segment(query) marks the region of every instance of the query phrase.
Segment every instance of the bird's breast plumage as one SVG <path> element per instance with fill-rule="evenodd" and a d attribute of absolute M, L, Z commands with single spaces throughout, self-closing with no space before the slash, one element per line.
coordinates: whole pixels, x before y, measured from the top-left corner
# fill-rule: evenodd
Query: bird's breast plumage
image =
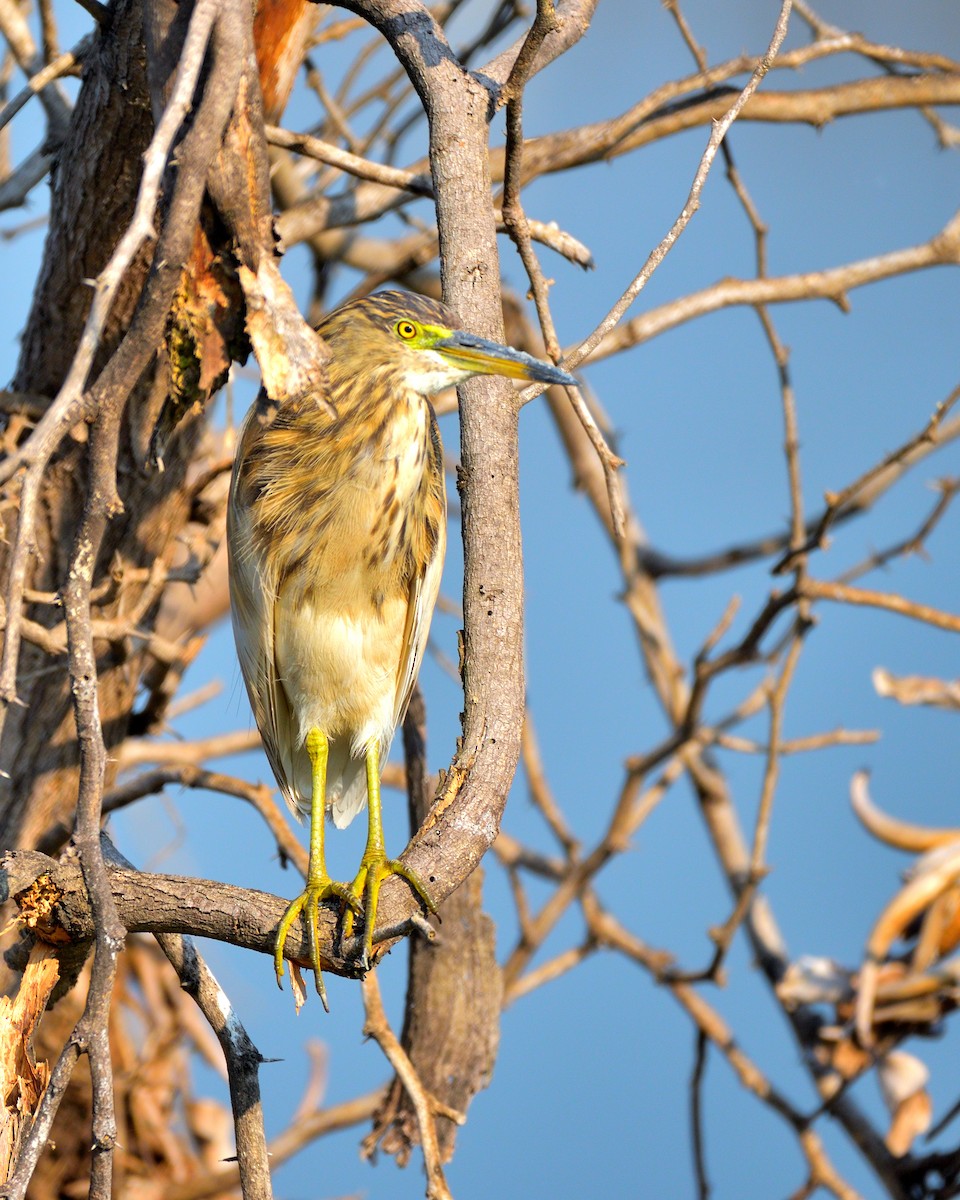
<path fill-rule="evenodd" d="M 251 413 L 243 430 L 234 485 L 235 508 L 247 526 L 244 540 L 255 571 L 231 564 L 234 591 L 261 587 L 263 655 L 275 677 L 274 721 L 258 719 L 271 762 L 290 803 L 305 812 L 310 796 L 309 762 L 302 746 L 309 729 L 320 728 L 332 741 L 328 801 L 342 824 L 364 805 L 362 754 L 369 739 L 377 739 L 385 759 L 396 724 L 402 717 L 423 648 L 439 581 L 445 534 L 445 494 L 439 438 L 432 409 L 424 398 L 409 394 L 382 404 L 347 404 L 333 392 L 334 415 L 308 399 L 279 409 L 266 427 Z"/>
<path fill-rule="evenodd" d="M 303 585 L 323 591 L 336 585 L 336 576 L 354 566 L 373 574 L 403 576 L 422 567 L 434 548 L 443 514 L 442 465 L 432 409 L 421 397 L 390 406 L 394 412 L 362 411 L 350 417 L 329 418 L 318 410 L 309 422 L 281 413 L 270 427 L 260 431 L 252 420 L 245 431 L 246 449 L 240 483 L 253 519 L 253 538 L 272 548 L 282 578 L 300 572 Z"/>

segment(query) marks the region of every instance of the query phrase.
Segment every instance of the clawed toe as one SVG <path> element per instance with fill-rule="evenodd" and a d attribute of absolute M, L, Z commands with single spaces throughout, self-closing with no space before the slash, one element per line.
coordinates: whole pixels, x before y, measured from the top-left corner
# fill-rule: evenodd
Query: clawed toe
<path fill-rule="evenodd" d="M 417 874 L 398 860 L 389 860 L 384 857 L 363 863 L 351 886 L 352 893 L 356 898 L 363 897 L 362 907 L 363 915 L 363 935 L 359 961 L 363 970 L 368 970 L 371 962 L 380 890 L 384 881 L 392 875 L 400 876 L 408 883 L 428 912 L 436 914 L 437 910 L 435 903 Z M 352 937 L 354 908 L 344 914 L 343 932 L 346 937 Z"/>
<path fill-rule="evenodd" d="M 275 941 L 274 956 L 275 973 L 278 985 L 282 990 L 282 978 L 284 974 L 284 947 L 291 928 L 298 917 L 302 917 L 307 933 L 310 949 L 310 965 L 314 973 L 316 990 L 326 1012 L 330 1012 L 320 964 L 321 960 L 319 945 L 319 905 L 327 900 L 336 899 L 347 905 L 347 912 L 361 911 L 361 902 L 348 885 L 325 878 L 314 883 L 309 883 L 305 890 L 289 904 L 279 924 Z"/>
<path fill-rule="evenodd" d="M 363 924 L 359 963 L 364 972 L 370 968 L 380 889 L 385 880 L 394 874 L 404 878 L 428 912 L 436 914 L 437 908 L 428 891 L 415 872 L 397 860 L 389 860 L 384 857 L 362 863 L 360 870 L 351 884 L 340 883 L 325 877 L 307 885 L 304 891 L 290 903 L 279 924 L 274 947 L 274 964 L 277 983 L 282 988 L 285 943 L 292 927 L 298 918 L 302 918 L 307 934 L 310 950 L 309 964 L 314 973 L 316 989 L 325 1010 L 329 1011 L 321 969 L 321 959 L 319 947 L 319 908 L 324 901 L 337 900 L 342 906 L 341 934 L 345 938 L 353 937 L 355 917 L 361 917 Z"/>

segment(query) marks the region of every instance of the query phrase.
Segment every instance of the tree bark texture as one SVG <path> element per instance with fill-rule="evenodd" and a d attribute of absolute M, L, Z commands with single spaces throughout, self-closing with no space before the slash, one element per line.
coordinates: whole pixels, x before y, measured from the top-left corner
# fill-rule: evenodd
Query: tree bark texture
<path fill-rule="evenodd" d="M 133 212 L 144 153 L 153 130 L 139 0 L 116 0 L 86 63 L 83 83 L 52 183 L 51 222 L 40 275 L 13 386 L 22 391 L 54 397 L 71 362 L 90 305 L 91 289 L 87 283 L 104 267 Z M 51 822 L 70 821 L 76 797 L 78 749 L 64 660 L 53 660 L 26 640 L 22 648 L 18 700 L 9 713 L 0 763 L 10 778 L 0 780 L 0 845 L 33 846 Z M 146 471 L 137 449 L 143 439 L 138 426 L 151 391 L 151 379 L 144 376 L 130 404 L 121 441 L 118 487 L 125 510 L 110 523 L 100 560 L 100 573 L 108 563 L 117 581 L 96 616 L 111 617 L 130 607 L 139 592 L 123 581 L 124 573 L 164 558 L 187 515 L 182 486 L 185 456 L 170 448 L 164 473 Z M 51 594 L 64 584 L 75 519 L 83 506 L 86 459 L 85 429 L 81 427 L 53 462 L 45 480 L 42 517 L 36 530 L 31 587 Z M 99 650 L 100 709 L 108 751 L 125 736 L 144 651 L 126 640 Z M 106 361 L 127 328 L 146 277 L 150 256 L 142 252 L 122 283 L 105 330 L 94 372 Z M 63 620 L 59 606 L 35 603 L 26 615 L 50 627 Z M 13 514 L 5 514 L 3 531 L 9 535 Z"/>

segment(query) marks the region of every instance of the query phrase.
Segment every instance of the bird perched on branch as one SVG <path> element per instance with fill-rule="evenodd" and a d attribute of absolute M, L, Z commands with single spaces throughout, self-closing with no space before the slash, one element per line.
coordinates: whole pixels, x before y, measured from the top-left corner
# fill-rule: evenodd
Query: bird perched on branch
<path fill-rule="evenodd" d="M 380 777 L 396 727 L 402 720 L 420 666 L 440 580 L 445 544 L 445 484 L 440 436 L 429 397 L 476 374 L 498 374 L 518 379 L 577 386 L 567 373 L 516 350 L 461 332 L 449 308 L 414 294 L 386 290 L 347 304 L 317 327 L 329 350 L 326 397 L 306 395 L 272 406 L 263 393 L 242 426 L 233 474 L 227 522 L 232 617 L 241 669 L 267 756 L 286 802 L 297 815 L 310 815 L 310 851 L 307 885 L 283 915 L 275 941 L 275 972 L 281 982 L 286 935 L 301 912 L 307 928 L 318 994 L 327 1007 L 320 967 L 318 905 L 330 899 L 345 905 L 344 933 L 351 934 L 355 913 L 363 913 L 363 966 L 370 960 L 380 885 L 393 873 L 404 877 L 428 909 L 435 909 L 426 887 L 408 867 L 386 856 L 381 820 Z M 343 828 L 367 805 L 368 835 L 358 874 L 349 885 L 329 877 L 324 856 L 324 814 Z"/>

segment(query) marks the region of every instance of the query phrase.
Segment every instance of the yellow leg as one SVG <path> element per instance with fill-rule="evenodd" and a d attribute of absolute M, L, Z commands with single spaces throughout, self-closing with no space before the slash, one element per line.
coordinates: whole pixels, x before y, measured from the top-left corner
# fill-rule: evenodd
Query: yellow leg
<path fill-rule="evenodd" d="M 348 911 L 361 906 L 352 889 L 345 884 L 331 880 L 325 866 L 324 840 L 326 775 L 329 749 L 327 736 L 314 727 L 307 736 L 306 747 L 310 759 L 312 772 L 310 842 L 308 873 L 305 890 L 289 905 L 278 927 L 274 955 L 275 971 L 278 985 L 282 987 L 284 945 L 293 923 L 303 913 L 310 943 L 311 963 L 315 976 L 316 989 L 326 1011 L 329 1011 L 320 965 L 318 917 L 319 904 L 326 899 L 337 898 L 349 905 Z"/>
<path fill-rule="evenodd" d="M 368 804 L 368 829 L 367 840 L 359 871 L 349 889 L 356 901 L 363 900 L 364 925 L 362 964 L 367 969 L 370 961 L 380 888 L 385 879 L 392 875 L 398 875 L 405 879 L 428 910 L 434 914 L 437 910 L 435 904 L 417 874 L 397 860 L 389 860 L 386 855 L 383 835 L 380 788 L 379 747 L 375 739 L 366 746 L 366 773 Z M 348 937 L 352 934 L 354 905 L 345 912 L 343 930 Z"/>

